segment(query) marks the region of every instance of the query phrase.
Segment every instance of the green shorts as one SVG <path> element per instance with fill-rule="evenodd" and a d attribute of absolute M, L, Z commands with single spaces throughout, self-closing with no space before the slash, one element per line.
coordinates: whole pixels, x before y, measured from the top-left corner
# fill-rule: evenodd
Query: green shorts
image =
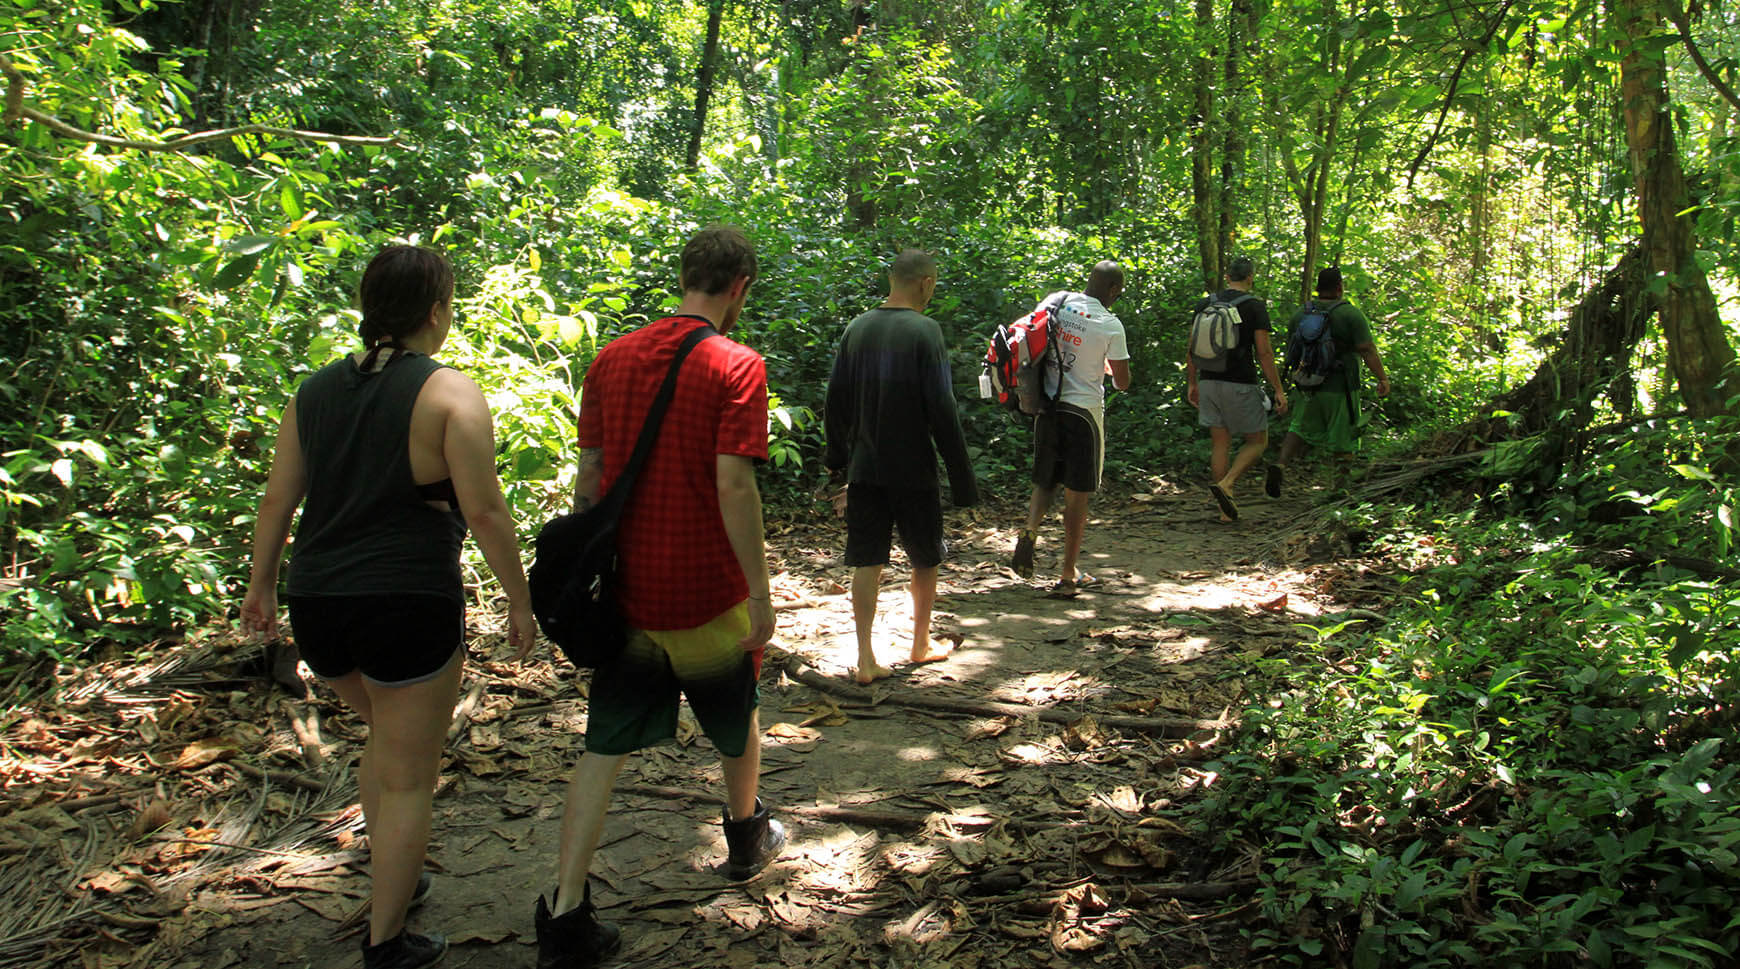
<path fill-rule="evenodd" d="M 1359 449 L 1359 426 L 1353 415 L 1358 413 L 1359 399 L 1357 391 L 1350 396 L 1344 389 L 1301 393 L 1302 401 L 1296 409 L 1288 430 L 1314 448 L 1327 450 L 1337 453 L 1353 453 Z"/>
<path fill-rule="evenodd" d="M 745 652 L 737 645 L 751 631 L 746 601 L 737 605 L 699 627 L 682 630 L 631 630 L 626 648 L 613 662 L 594 671 L 589 697 L 586 749 L 602 755 L 622 755 L 676 738 L 680 698 L 686 697 L 701 728 L 723 756 L 741 757 L 747 748 L 750 720 L 759 703 L 757 686 L 763 650 Z"/>

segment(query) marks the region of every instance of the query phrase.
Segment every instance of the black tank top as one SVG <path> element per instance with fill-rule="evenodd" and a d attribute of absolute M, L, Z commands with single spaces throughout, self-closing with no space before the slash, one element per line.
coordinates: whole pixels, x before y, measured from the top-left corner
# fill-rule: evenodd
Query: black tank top
<path fill-rule="evenodd" d="M 335 596 L 431 594 L 464 601 L 459 556 L 466 525 L 454 502 L 453 511 L 432 508 L 413 480 L 409 458 L 409 433 L 412 408 L 427 378 L 443 366 L 425 355 L 401 352 L 382 370 L 367 374 L 348 356 L 321 369 L 303 383 L 296 393 L 297 423 L 306 472 L 306 499 L 291 552 L 287 593 L 298 596 Z"/>

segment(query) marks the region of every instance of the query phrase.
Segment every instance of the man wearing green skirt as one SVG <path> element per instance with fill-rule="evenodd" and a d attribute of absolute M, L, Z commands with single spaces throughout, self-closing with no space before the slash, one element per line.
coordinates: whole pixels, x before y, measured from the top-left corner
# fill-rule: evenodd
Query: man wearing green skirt
<path fill-rule="evenodd" d="M 1316 306 L 1326 308 L 1331 333 L 1337 352 L 1338 364 L 1319 386 L 1306 390 L 1283 442 L 1278 460 L 1266 470 L 1265 491 L 1272 498 L 1280 497 L 1286 468 L 1296 458 L 1312 448 L 1327 449 L 1336 457 L 1338 483 L 1345 483 L 1359 443 L 1360 415 L 1361 360 L 1376 376 L 1376 393 L 1381 398 L 1389 393 L 1389 383 L 1365 314 L 1343 298 L 1343 278 L 1339 267 L 1326 267 L 1318 272 Z M 1290 328 L 1296 330 L 1308 309 L 1302 307 L 1293 319 Z"/>

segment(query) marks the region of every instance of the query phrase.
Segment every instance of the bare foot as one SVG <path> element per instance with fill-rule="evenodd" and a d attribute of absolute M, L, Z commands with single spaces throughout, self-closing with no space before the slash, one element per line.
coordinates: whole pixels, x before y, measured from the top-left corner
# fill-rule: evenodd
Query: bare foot
<path fill-rule="evenodd" d="M 954 645 L 936 640 L 930 640 L 925 644 L 915 648 L 908 661 L 911 665 L 922 665 L 946 660 L 953 650 Z"/>
<path fill-rule="evenodd" d="M 857 666 L 849 668 L 849 673 L 855 682 L 861 686 L 866 686 L 879 679 L 886 678 L 892 675 L 892 670 L 877 663 L 873 663 L 865 666 Z"/>

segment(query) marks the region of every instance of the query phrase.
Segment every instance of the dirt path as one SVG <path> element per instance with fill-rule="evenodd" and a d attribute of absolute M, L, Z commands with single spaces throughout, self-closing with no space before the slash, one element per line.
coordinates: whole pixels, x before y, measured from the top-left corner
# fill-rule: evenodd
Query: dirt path
<path fill-rule="evenodd" d="M 1236 927 L 1252 870 L 1214 870 L 1188 811 L 1214 777 L 1204 769 L 1224 731 L 1191 729 L 1188 722 L 1233 717 L 1250 699 L 1245 677 L 1255 660 L 1298 639 L 1297 624 L 1319 611 L 1311 572 L 1277 566 L 1288 546 L 1274 530 L 1304 512 L 1302 501 L 1248 501 L 1244 523 L 1222 526 L 1205 491 L 1163 488 L 1156 494 L 1101 496 L 1082 564 L 1103 582 L 1070 601 L 1046 597 L 1061 530 L 1054 520 L 1041 537 L 1037 578 L 1023 581 L 1004 569 L 1016 512 L 952 511 L 936 629 L 962 642 L 954 658 L 857 690 L 842 675 L 853 655 L 850 607 L 834 524 L 771 525 L 770 545 L 784 553 L 775 589 L 781 624 L 763 681 L 764 791 L 792 832 L 790 848 L 764 875 L 734 886 L 712 871 L 723 859 L 717 759 L 685 715 L 682 742 L 629 760 L 595 867 L 597 900 L 625 934 L 619 965 L 1028 967 L 1091 959 L 1135 967 L 1236 962 Z M 150 672 L 114 666 L 54 710 L 9 718 L 0 856 L 7 870 L 41 872 L 0 886 L 0 966 L 295 966 L 356 966 L 355 924 L 366 894 L 347 767 L 359 726 L 328 697 L 295 704 L 217 661 L 240 649 L 225 634 Z M 445 965 L 482 968 L 532 965 L 531 901 L 552 882 L 565 775 L 582 750 L 586 702 L 550 663 L 511 665 L 478 650 L 436 812 L 431 860 L 445 875 L 412 924 L 442 930 L 456 944 Z M 888 660 L 905 653 L 911 613 L 898 563 L 880 597 L 879 652 Z M 989 701 L 1023 705 L 1022 716 L 915 708 L 914 698 L 958 706 Z"/>

